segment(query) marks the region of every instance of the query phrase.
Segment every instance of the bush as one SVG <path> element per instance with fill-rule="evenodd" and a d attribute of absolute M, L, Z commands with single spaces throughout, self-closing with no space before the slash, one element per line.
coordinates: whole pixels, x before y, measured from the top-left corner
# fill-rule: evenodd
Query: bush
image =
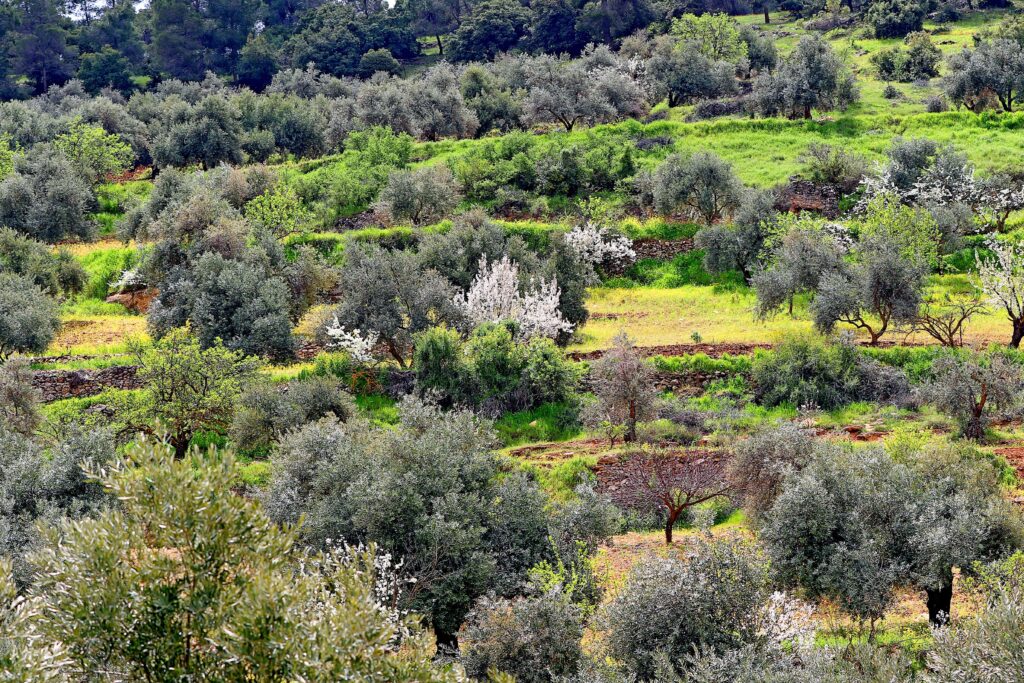
<path fill-rule="evenodd" d="M 12 273 L 30 279 L 38 287 L 51 296 L 70 295 L 82 291 L 86 282 L 86 274 L 80 263 L 67 251 L 63 249 L 55 252 L 45 245 L 28 238 L 9 228 L 0 227 L 0 272 Z"/>
<path fill-rule="evenodd" d="M 355 414 L 355 405 L 350 396 L 343 390 L 341 381 L 335 378 L 315 377 L 310 379 L 291 383 L 284 388 L 268 384 L 260 384 L 243 393 L 236 408 L 230 431 L 232 442 L 243 452 L 264 455 L 286 432 L 331 414 L 344 423 Z"/>
<path fill-rule="evenodd" d="M 931 113 L 941 113 L 949 110 L 949 106 L 945 98 L 940 95 L 930 95 L 923 100 L 926 112 Z"/>
<path fill-rule="evenodd" d="M 916 32 L 907 36 L 906 41 L 907 49 L 893 48 L 881 50 L 871 56 L 871 62 L 876 68 L 879 78 L 886 81 L 892 80 L 906 82 L 929 79 L 938 75 L 938 66 L 942 57 L 941 51 L 933 44 L 928 34 L 923 32 Z"/>
<path fill-rule="evenodd" d="M 755 353 L 752 372 L 756 401 L 767 406 L 777 406 L 783 404 L 829 410 L 857 400 L 896 400 L 905 395 L 909 387 L 905 374 L 900 371 L 885 371 L 878 362 L 861 354 L 851 342 L 827 343 L 822 339 L 810 336 L 788 337 L 772 351 Z"/>
<path fill-rule="evenodd" d="M 389 174 L 387 182 L 382 189 L 375 205 L 375 210 L 385 222 L 406 221 L 418 226 L 436 222 L 448 216 L 454 209 L 460 199 L 451 171 L 444 165 L 435 165 L 412 170 L 394 171 Z"/>
<path fill-rule="evenodd" d="M 0 362 L 5 361 L 13 353 L 41 353 L 48 347 L 60 328 L 59 310 L 55 302 L 40 289 L 36 285 L 33 281 L 21 276 L 0 272 Z"/>
<path fill-rule="evenodd" d="M 874 29 L 875 36 L 881 38 L 903 37 L 912 32 L 922 30 L 923 21 L 929 9 L 929 4 L 920 0 L 874 0 L 865 13 L 865 19 Z"/>
<path fill-rule="evenodd" d="M 678 667 L 685 667 L 685 659 L 695 651 L 723 654 L 770 636 L 762 631 L 759 616 L 772 591 L 767 563 L 751 545 L 736 541 L 718 541 L 698 540 L 691 556 L 685 560 L 646 557 L 636 564 L 615 597 L 601 608 L 598 622 L 606 637 L 607 653 L 622 664 L 625 670 L 643 680 L 655 680 L 660 660 Z"/>
<path fill-rule="evenodd" d="M 26 154 L 15 158 L 14 173 L 0 180 L 0 226 L 6 226 L 45 242 L 54 242 L 66 239 L 89 239 L 95 234 L 96 226 L 87 214 L 94 209 L 96 201 L 89 184 L 63 155 L 47 145 L 36 145 Z"/>
<path fill-rule="evenodd" d="M 805 169 L 804 174 L 811 181 L 833 184 L 839 187 L 845 192 L 852 192 L 861 181 L 868 168 L 868 160 L 861 155 L 848 151 L 842 147 L 825 143 L 811 143 L 801 157 Z"/>
<path fill-rule="evenodd" d="M 576 674 L 583 656 L 581 641 L 583 634 L 583 615 L 581 609 L 573 604 L 561 590 L 555 589 L 538 596 L 510 600 L 485 598 L 480 600 L 468 617 L 461 641 L 462 662 L 467 674 L 475 679 L 484 680 L 492 670 L 511 675 L 520 683 L 548 683 Z"/>

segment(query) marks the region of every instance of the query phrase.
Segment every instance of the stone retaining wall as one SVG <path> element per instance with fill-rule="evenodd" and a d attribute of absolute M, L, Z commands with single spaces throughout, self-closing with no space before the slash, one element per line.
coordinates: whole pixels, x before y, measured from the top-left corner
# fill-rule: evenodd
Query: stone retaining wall
<path fill-rule="evenodd" d="M 125 389 L 137 389 L 143 386 L 137 375 L 138 366 L 126 365 L 94 370 L 38 370 L 33 372 L 32 384 L 39 392 L 44 402 L 95 395 L 108 388 Z"/>

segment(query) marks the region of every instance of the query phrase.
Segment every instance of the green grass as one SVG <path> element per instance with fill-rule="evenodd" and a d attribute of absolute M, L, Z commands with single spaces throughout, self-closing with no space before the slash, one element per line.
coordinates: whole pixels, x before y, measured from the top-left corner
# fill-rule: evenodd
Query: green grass
<path fill-rule="evenodd" d="M 88 278 L 86 286 L 83 291 L 83 296 L 96 299 L 103 299 L 108 295 L 109 284 L 118 278 L 123 271 L 136 265 L 138 258 L 138 250 L 132 247 L 122 246 L 108 246 L 110 247 L 96 249 L 80 255 L 77 258 L 85 270 Z"/>
<path fill-rule="evenodd" d="M 355 399 L 356 404 L 366 417 L 379 426 L 389 426 L 396 425 L 399 421 L 399 413 L 396 401 L 386 396 L 375 394 L 357 395 Z"/>
<path fill-rule="evenodd" d="M 530 410 L 505 414 L 495 422 L 495 429 L 502 443 L 506 446 L 542 441 L 564 441 L 578 436 L 582 433 L 577 422 L 575 410 L 570 406 L 558 403 L 549 403 Z"/>
<path fill-rule="evenodd" d="M 129 181 L 124 183 L 103 183 L 97 187 L 96 192 L 99 209 L 93 216 L 100 226 L 100 235 L 106 236 L 114 234 L 117 223 L 127 210 L 137 203 L 143 201 L 151 191 L 152 185 L 150 181 Z"/>

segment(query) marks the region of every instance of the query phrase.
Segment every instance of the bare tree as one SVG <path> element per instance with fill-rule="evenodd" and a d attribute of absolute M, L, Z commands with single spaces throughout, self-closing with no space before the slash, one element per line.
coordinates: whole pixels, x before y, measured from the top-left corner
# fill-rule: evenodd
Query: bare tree
<path fill-rule="evenodd" d="M 591 384 L 600 404 L 601 410 L 611 423 L 625 425 L 624 441 L 635 442 L 637 422 L 652 414 L 656 396 L 653 380 L 653 371 L 637 351 L 633 341 L 623 331 L 613 339 L 615 346 L 591 364 Z"/>
<path fill-rule="evenodd" d="M 654 450 L 641 450 L 622 455 L 618 463 L 606 467 L 604 476 L 615 483 L 615 490 L 610 493 L 613 501 L 629 507 L 642 508 L 658 505 L 666 510 L 665 540 L 668 545 L 673 542 L 673 526 L 684 511 L 698 504 L 726 494 L 730 490 L 724 456 L 710 451 L 669 452 Z"/>
<path fill-rule="evenodd" d="M 966 325 L 975 315 L 984 314 L 985 304 L 977 293 L 969 295 L 954 298 L 947 295 L 944 301 L 938 302 L 932 299 L 928 300 L 919 311 L 917 316 L 911 325 L 909 332 L 924 332 L 946 347 L 963 347 L 963 332 Z"/>

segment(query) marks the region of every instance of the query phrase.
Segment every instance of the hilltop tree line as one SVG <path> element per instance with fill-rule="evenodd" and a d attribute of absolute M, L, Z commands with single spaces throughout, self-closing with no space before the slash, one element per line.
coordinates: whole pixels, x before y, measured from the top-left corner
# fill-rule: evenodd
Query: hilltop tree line
<path fill-rule="evenodd" d="M 329 4 L 315 1 L 245 0 L 241 2 L 200 4 L 179 0 L 161 0 L 142 7 L 126 0 L 5 0 L 0 17 L 0 93 L 4 97 L 41 93 L 72 78 L 80 78 L 93 93 L 107 87 L 127 93 L 145 79 L 201 80 L 209 70 L 259 91 L 268 86 L 277 70 L 306 67 L 309 63 L 334 76 L 369 76 L 378 71 L 392 72 L 423 55 L 427 44 L 441 56 L 456 61 L 482 61 L 507 51 L 577 55 L 590 43 L 615 46 L 639 29 L 663 34 L 684 14 L 763 12 L 767 23 L 773 10 L 784 10 L 803 17 L 831 16 L 836 10 L 817 0 L 789 0 L 779 3 L 757 0 L 727 2 L 713 0 L 535 0 L 526 4 L 513 0 L 403 0 L 393 3 L 357 0 Z M 920 29 L 925 15 L 935 7 L 925 0 L 876 0 L 848 5 L 882 37 L 902 36 Z"/>

